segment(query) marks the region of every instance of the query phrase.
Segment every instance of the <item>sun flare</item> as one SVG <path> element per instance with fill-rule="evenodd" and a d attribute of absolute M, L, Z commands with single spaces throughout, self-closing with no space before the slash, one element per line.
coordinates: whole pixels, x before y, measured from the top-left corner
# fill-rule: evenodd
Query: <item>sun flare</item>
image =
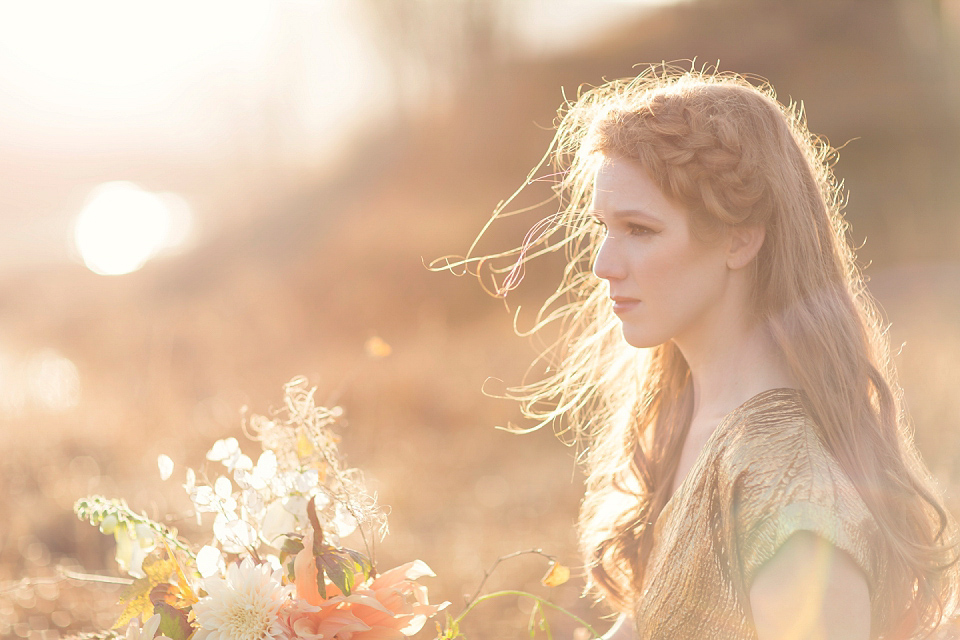
<path fill-rule="evenodd" d="M 151 193 L 130 182 L 111 182 L 100 185 L 93 191 L 77 219 L 74 236 L 75 244 L 85 265 L 92 271 L 101 275 L 121 275 L 136 271 L 160 251 L 182 242 L 185 236 L 183 219 L 187 214 L 183 202 L 173 196 Z"/>

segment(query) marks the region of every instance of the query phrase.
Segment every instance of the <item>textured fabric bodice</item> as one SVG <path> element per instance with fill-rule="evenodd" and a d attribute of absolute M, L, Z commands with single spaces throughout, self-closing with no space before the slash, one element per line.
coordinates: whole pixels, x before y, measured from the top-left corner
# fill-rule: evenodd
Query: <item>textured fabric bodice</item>
<path fill-rule="evenodd" d="M 758 570 L 795 531 L 812 531 L 848 554 L 865 574 L 871 595 L 873 637 L 889 623 L 878 605 L 883 599 L 885 564 L 876 523 L 849 478 L 825 448 L 805 407 L 802 392 L 792 389 L 772 389 L 753 397 L 724 418 L 703 448 L 693 467 L 655 522 L 654 539 L 643 589 L 634 614 L 638 638 L 664 640 L 756 640 L 749 608 L 749 588 Z"/>

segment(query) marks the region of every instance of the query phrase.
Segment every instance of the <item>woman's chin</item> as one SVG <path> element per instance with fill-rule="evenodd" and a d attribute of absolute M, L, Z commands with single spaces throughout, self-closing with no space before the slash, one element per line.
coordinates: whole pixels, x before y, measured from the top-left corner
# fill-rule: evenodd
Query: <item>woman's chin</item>
<path fill-rule="evenodd" d="M 630 346 L 641 349 L 646 349 L 660 346 L 669 340 L 669 338 L 663 338 L 644 332 L 633 330 L 626 326 L 621 326 L 622 334 L 625 341 Z"/>

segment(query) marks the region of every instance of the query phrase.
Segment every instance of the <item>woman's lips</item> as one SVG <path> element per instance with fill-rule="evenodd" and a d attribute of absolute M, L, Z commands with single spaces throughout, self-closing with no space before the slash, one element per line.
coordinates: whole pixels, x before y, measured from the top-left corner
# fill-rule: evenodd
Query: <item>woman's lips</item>
<path fill-rule="evenodd" d="M 611 299 L 613 303 L 613 311 L 617 314 L 624 313 L 632 309 L 641 302 L 639 299 L 622 297 L 612 297 Z"/>

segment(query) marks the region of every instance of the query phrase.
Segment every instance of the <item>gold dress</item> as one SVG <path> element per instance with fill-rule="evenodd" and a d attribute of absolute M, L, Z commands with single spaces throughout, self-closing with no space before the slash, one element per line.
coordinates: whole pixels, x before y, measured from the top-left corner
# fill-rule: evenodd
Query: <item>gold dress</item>
<path fill-rule="evenodd" d="M 752 398 L 725 417 L 701 451 L 693 467 L 664 508 L 654 527 L 654 540 L 642 593 L 636 606 L 634 618 L 638 637 L 647 640 L 756 640 L 749 605 L 749 588 L 757 571 L 795 531 L 812 531 L 848 554 L 865 574 L 871 595 L 873 637 L 889 623 L 878 605 L 884 588 L 885 562 L 881 553 L 876 523 L 847 476 L 819 439 L 798 389 L 771 389 Z"/>

